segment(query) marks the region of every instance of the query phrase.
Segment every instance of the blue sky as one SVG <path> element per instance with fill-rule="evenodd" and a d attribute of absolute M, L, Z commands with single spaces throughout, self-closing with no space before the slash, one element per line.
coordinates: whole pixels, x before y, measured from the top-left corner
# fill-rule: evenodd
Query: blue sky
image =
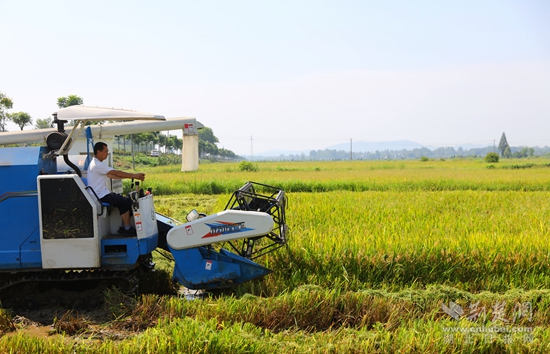
<path fill-rule="evenodd" d="M 543 0 L 506 1 L 207 1 L 22 1 L 0 0 L 0 90 L 14 100 L 13 112 L 26 111 L 35 119 L 47 117 L 56 110 L 57 97 L 78 94 L 87 105 L 134 109 L 173 117 L 192 116 L 213 129 L 222 146 L 244 156 L 272 150 L 307 151 L 354 140 L 374 142 L 406 139 L 431 146 L 454 146 L 460 144 L 491 144 L 505 132 L 511 145 L 550 146 L 550 2 Z"/>

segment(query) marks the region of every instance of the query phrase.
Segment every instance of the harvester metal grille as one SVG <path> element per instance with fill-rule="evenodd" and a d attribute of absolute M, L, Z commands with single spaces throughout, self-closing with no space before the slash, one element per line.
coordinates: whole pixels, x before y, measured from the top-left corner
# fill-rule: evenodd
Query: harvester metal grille
<path fill-rule="evenodd" d="M 92 207 L 73 178 L 60 178 L 58 179 L 40 179 L 41 206 L 43 238 L 47 239 L 93 238 L 93 224 L 94 216 Z"/>

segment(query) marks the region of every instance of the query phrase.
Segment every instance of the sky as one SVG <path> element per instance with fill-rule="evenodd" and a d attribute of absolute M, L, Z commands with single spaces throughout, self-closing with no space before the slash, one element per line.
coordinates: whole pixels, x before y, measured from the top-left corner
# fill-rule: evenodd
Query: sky
<path fill-rule="evenodd" d="M 324 0 L 232 1 L 136 1 L 0 0 L 0 90 L 14 101 L 12 112 L 28 112 L 34 119 L 50 117 L 57 108 L 57 98 L 74 94 L 83 98 L 85 105 L 131 109 L 174 117 L 193 117 L 212 130 L 219 139 L 219 146 L 246 157 L 271 151 L 307 152 L 350 141 L 372 142 L 409 140 L 428 146 L 457 146 L 461 144 L 497 145 L 504 131 L 510 146 L 550 146 L 550 0 L 379 1 Z M 20 129 L 12 124 L 10 130 Z"/>

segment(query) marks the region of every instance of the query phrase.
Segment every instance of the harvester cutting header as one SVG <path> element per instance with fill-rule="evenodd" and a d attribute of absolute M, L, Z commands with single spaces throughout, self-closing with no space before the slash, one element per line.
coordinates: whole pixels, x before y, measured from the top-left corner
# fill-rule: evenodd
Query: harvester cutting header
<path fill-rule="evenodd" d="M 86 147 L 90 146 L 94 136 L 103 138 L 110 130 L 118 135 L 149 131 L 166 130 L 160 125 L 168 122 L 163 116 L 134 111 L 82 106 L 72 106 L 53 113 L 56 131 L 49 131 L 45 139 L 46 146 L 0 148 L 0 218 L 2 226 L 0 234 L 0 299 L 4 307 L 23 305 L 32 308 L 44 301 L 52 302 L 56 299 L 39 295 L 44 289 L 61 288 L 74 288 L 76 284 L 94 288 L 116 285 L 130 291 L 136 291 L 138 287 L 138 272 L 153 270 L 152 253 L 157 247 L 172 253 L 175 262 L 173 280 L 190 289 L 217 289 L 230 287 L 269 274 L 270 270 L 251 260 L 286 244 L 287 227 L 285 220 L 286 197 L 283 190 L 249 181 L 233 194 L 224 211 L 208 216 L 193 211 L 185 224 L 154 211 L 154 191 L 145 194 L 139 187 L 129 195 L 132 200 L 132 223 L 137 231 L 134 237 L 116 233 L 121 221 L 119 213 L 112 211 L 113 207 L 98 200 L 94 191 L 87 183 L 87 167 L 90 154 L 69 154 L 77 141 L 86 130 Z M 191 164 L 182 162 L 182 170 L 193 167 L 198 159 L 198 141 L 196 128 L 203 125 L 189 118 L 181 128 L 190 138 L 182 157 L 191 156 Z M 30 141 L 24 132 L 0 133 L 0 144 Z M 107 188 L 116 193 L 123 192 L 120 180 L 114 180 Z M 97 126 L 85 126 L 89 122 L 105 121 L 116 122 Z M 75 121 L 69 133 L 64 129 L 69 120 Z M 94 292 L 87 292 L 89 302 L 96 302 Z M 148 122 L 115 123 L 128 120 Z M 232 251 L 224 249 L 222 245 L 229 245 Z M 32 131 L 28 135 L 45 134 Z M 71 161 L 74 156 L 78 161 Z"/>

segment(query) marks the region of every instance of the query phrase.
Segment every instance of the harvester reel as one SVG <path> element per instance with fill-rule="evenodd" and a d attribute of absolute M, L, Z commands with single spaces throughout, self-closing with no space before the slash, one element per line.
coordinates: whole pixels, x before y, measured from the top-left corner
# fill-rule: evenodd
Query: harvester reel
<path fill-rule="evenodd" d="M 275 225 L 272 231 L 268 234 L 261 236 L 239 240 L 242 242 L 241 247 L 237 247 L 236 241 L 228 241 L 233 250 L 243 257 L 251 260 L 260 257 L 277 249 L 285 245 L 287 241 L 287 228 L 285 213 L 287 200 L 284 190 L 271 186 L 254 182 L 248 182 L 234 193 L 224 209 L 265 212 L 272 217 Z"/>

